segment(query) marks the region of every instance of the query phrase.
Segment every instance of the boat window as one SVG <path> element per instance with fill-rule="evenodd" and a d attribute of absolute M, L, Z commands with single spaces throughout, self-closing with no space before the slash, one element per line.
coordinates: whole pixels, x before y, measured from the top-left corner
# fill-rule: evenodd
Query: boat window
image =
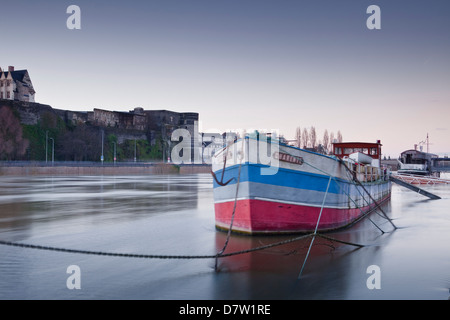
<path fill-rule="evenodd" d="M 354 152 L 353 149 L 354 148 L 344 148 L 344 154 L 350 154 Z"/>
<path fill-rule="evenodd" d="M 335 154 L 338 155 L 342 154 L 342 149 L 340 147 L 336 147 L 335 150 Z"/>
<path fill-rule="evenodd" d="M 370 148 L 370 154 L 373 155 L 377 155 L 377 148 Z"/>
<path fill-rule="evenodd" d="M 369 154 L 368 149 L 369 148 L 363 148 L 362 151 L 364 154 Z"/>

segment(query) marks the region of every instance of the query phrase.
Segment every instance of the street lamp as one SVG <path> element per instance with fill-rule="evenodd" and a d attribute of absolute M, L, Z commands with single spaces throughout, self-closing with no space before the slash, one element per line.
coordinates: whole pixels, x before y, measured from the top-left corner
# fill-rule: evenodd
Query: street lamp
<path fill-rule="evenodd" d="M 52 141 L 52 167 L 54 164 L 54 138 L 50 138 Z"/>
<path fill-rule="evenodd" d="M 102 143 L 101 147 L 102 149 L 101 158 L 101 162 L 103 166 L 104 156 L 104 132 L 102 129 Z"/>
<path fill-rule="evenodd" d="M 134 162 L 138 161 L 137 160 L 136 153 L 137 145 L 136 147 L 137 141 L 136 143 L 136 139 L 135 137 L 135 142 L 134 157 Z"/>
<path fill-rule="evenodd" d="M 114 146 L 114 160 L 113 158 L 114 162 L 114 166 L 116 163 L 116 142 L 113 142 Z"/>
<path fill-rule="evenodd" d="M 46 143 L 45 147 L 46 157 L 46 164 L 48 161 L 48 129 L 46 132 Z"/>

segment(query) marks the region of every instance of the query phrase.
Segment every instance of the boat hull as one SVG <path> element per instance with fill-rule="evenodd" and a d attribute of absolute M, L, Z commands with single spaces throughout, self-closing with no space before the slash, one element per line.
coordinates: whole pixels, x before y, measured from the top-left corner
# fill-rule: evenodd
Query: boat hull
<path fill-rule="evenodd" d="M 381 175 L 375 174 L 379 179 L 372 179 L 368 182 L 356 183 L 346 167 L 342 162 L 335 158 L 285 146 L 279 146 L 276 152 L 290 155 L 283 158 L 291 161 L 280 161 L 275 174 L 261 174 L 263 165 L 249 161 L 248 157 L 244 157 L 240 163 L 216 163 L 213 167 L 213 171 L 217 180 L 214 183 L 215 219 L 217 228 L 227 230 L 231 227 L 232 231 L 253 234 L 301 233 L 314 231 L 317 225 L 319 231 L 328 231 L 342 228 L 351 224 L 362 217 L 378 204 L 390 198 L 391 186 L 390 181 Z M 242 142 L 242 150 L 251 151 L 247 141 Z"/>
<path fill-rule="evenodd" d="M 255 234 L 294 233 L 305 233 L 314 231 L 318 220 L 320 211 L 315 207 L 310 207 L 302 205 L 283 204 L 276 202 L 249 199 L 245 200 L 238 200 L 236 206 L 237 218 L 235 218 L 232 230 L 236 232 Z M 350 225 L 361 217 L 362 213 L 369 212 L 373 206 L 369 206 L 358 209 L 347 209 L 325 208 L 323 210 L 318 229 L 320 231 L 330 231 Z M 234 203 L 228 202 L 226 203 L 215 204 L 216 220 L 216 228 L 224 230 L 228 230 L 230 225 L 231 219 L 230 213 L 233 212 Z"/>

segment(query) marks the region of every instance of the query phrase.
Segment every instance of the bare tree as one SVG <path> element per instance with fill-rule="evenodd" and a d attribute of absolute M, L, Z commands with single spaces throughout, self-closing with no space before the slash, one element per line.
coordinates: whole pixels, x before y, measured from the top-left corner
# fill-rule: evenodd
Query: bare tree
<path fill-rule="evenodd" d="M 308 147 L 309 139 L 309 134 L 306 128 L 303 129 L 302 138 L 303 148 L 307 148 Z"/>
<path fill-rule="evenodd" d="M 334 133 L 332 132 L 330 132 L 329 137 L 329 152 L 330 154 L 333 153 L 333 144 L 335 141 Z"/>
<path fill-rule="evenodd" d="M 312 148 L 315 149 L 317 142 L 317 137 L 316 130 L 314 126 L 311 126 L 310 131 L 310 143 Z"/>
<path fill-rule="evenodd" d="M 337 141 L 339 142 L 343 142 L 342 134 L 341 134 L 340 130 L 338 130 L 337 135 Z"/>
<path fill-rule="evenodd" d="M 4 106 L 0 108 L 0 159 L 13 160 L 18 160 L 25 155 L 27 149 L 29 145 L 29 141 L 23 138 L 22 126 L 19 119 L 15 116 L 10 107 Z"/>
<path fill-rule="evenodd" d="M 96 128 L 90 127 L 84 124 L 80 124 L 72 131 L 68 131 L 64 136 L 63 141 L 70 141 L 70 143 L 65 143 L 59 147 L 61 156 L 66 160 L 73 161 L 97 161 L 100 159 L 101 151 L 101 132 Z"/>
<path fill-rule="evenodd" d="M 300 148 L 301 148 L 301 128 L 299 127 L 297 127 L 296 130 L 295 138 L 296 142 L 296 146 Z"/>
<path fill-rule="evenodd" d="M 329 130 L 325 129 L 323 137 L 323 147 L 326 153 L 328 153 L 329 147 L 329 136 L 328 131 Z"/>

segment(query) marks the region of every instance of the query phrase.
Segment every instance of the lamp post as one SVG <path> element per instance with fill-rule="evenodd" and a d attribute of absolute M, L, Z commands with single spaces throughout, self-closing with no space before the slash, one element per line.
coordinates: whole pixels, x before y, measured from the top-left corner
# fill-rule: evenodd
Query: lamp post
<path fill-rule="evenodd" d="M 113 161 L 114 159 L 114 166 L 116 163 L 116 142 L 113 142 L 114 146 L 114 156 Z"/>
<path fill-rule="evenodd" d="M 102 149 L 101 158 L 101 162 L 103 166 L 104 156 L 104 132 L 102 129 L 102 143 L 101 147 Z"/>
<path fill-rule="evenodd" d="M 134 157 L 134 162 L 138 161 L 137 160 L 136 154 L 137 152 L 136 153 L 137 149 L 137 144 L 136 139 L 135 137 L 135 142 Z"/>
<path fill-rule="evenodd" d="M 46 164 L 48 161 L 48 129 L 46 132 L 46 143 L 45 147 L 46 157 Z"/>
<path fill-rule="evenodd" d="M 54 138 L 50 138 L 52 141 L 52 167 L 54 164 Z"/>

